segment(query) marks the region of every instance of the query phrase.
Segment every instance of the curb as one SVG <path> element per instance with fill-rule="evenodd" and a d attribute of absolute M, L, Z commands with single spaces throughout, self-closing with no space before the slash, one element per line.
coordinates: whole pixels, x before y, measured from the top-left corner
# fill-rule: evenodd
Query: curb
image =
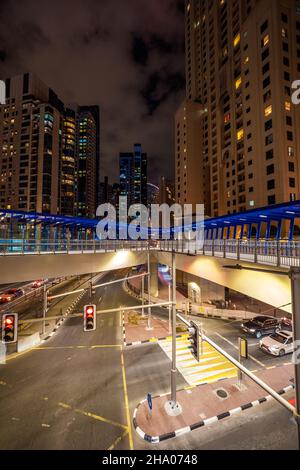
<path fill-rule="evenodd" d="M 240 317 L 225 316 L 221 316 L 217 315 L 207 314 L 200 313 L 196 315 L 192 315 L 192 316 L 205 318 L 214 319 L 226 320 L 235 321 L 245 321 L 248 319 L 244 319 Z"/>
<path fill-rule="evenodd" d="M 80 294 L 72 303 L 65 312 L 64 317 L 65 318 L 60 319 L 56 325 L 55 326 L 53 330 L 47 337 L 40 341 L 43 343 L 50 339 L 56 332 L 61 326 L 67 318 L 68 315 L 74 311 L 74 309 L 86 292 L 84 291 L 80 293 Z"/>
<path fill-rule="evenodd" d="M 272 396 L 269 395 L 249 403 L 242 405 L 234 409 L 224 412 L 220 414 L 185 427 L 176 430 L 172 432 L 166 433 L 159 436 L 151 436 L 146 434 L 137 424 L 136 418 L 138 409 L 141 405 L 147 401 L 146 399 L 140 402 L 134 411 L 133 416 L 133 425 L 135 430 L 140 437 L 147 442 L 153 444 L 157 444 L 164 441 L 178 437 L 191 432 L 202 427 L 218 422 L 226 418 L 228 418 L 241 412 L 258 406 L 266 402 L 273 400 Z M 283 395 L 288 392 L 294 389 L 294 385 L 289 385 L 278 392 L 279 395 Z M 169 395 L 169 393 L 166 394 L 158 395 L 155 398 L 161 397 Z"/>

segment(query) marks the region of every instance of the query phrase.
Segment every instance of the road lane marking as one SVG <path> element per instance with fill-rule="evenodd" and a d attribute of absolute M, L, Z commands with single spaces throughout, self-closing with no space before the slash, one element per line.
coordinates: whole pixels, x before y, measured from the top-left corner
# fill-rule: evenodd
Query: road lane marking
<path fill-rule="evenodd" d="M 131 423 L 129 408 L 128 397 L 127 388 L 126 377 L 124 360 L 124 356 L 123 349 L 121 349 L 121 366 L 122 372 L 123 386 L 124 392 L 125 406 L 127 421 L 128 426 L 129 438 L 130 450 L 134 449 L 133 445 L 133 441 Z"/>
<path fill-rule="evenodd" d="M 108 449 L 108 451 L 110 451 L 114 449 L 122 439 L 126 437 L 129 432 L 128 430 L 125 430 L 123 434 L 116 439 L 113 443 Z"/>
<path fill-rule="evenodd" d="M 237 376 L 237 370 L 230 361 L 219 353 L 207 343 L 203 343 L 203 353 L 200 357 L 199 362 L 194 358 L 189 348 L 190 342 L 186 339 L 180 339 L 176 344 L 177 368 L 189 385 L 193 387 L 205 383 L 211 383 L 223 378 L 231 378 Z M 171 341 L 161 340 L 158 344 L 171 360 L 172 354 L 172 346 Z"/>
<path fill-rule="evenodd" d="M 5 386 L 8 384 L 4 381 L 0 380 L 0 385 Z"/>
<path fill-rule="evenodd" d="M 222 339 L 232 346 L 237 350 L 239 349 L 238 346 L 237 346 L 225 337 L 216 332 L 215 331 L 215 335 L 219 336 Z M 264 368 L 266 367 L 266 364 L 265 364 L 257 359 L 251 355 L 249 355 L 249 357 L 250 359 L 258 364 Z"/>
<path fill-rule="evenodd" d="M 104 423 L 113 425 L 114 426 L 119 427 L 123 429 L 128 430 L 128 427 L 125 425 L 103 417 L 90 412 L 85 411 L 77 408 L 73 408 L 72 406 L 68 404 L 63 402 L 60 402 L 56 405 L 62 408 L 67 409 L 79 414 L 89 417 L 98 421 L 104 422 Z"/>
<path fill-rule="evenodd" d="M 51 347 L 35 347 L 32 349 L 37 351 L 42 350 L 61 350 L 80 349 L 87 349 L 91 350 L 96 349 L 115 348 L 120 349 L 121 347 L 121 345 L 100 345 L 86 346 L 82 345 L 84 346 L 71 346 Z"/>

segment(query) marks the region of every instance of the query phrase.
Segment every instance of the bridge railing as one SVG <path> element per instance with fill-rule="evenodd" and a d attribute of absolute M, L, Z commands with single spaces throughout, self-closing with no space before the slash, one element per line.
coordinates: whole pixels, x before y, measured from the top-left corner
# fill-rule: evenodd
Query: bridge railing
<path fill-rule="evenodd" d="M 300 241 L 290 241 L 284 240 L 276 241 L 254 240 L 205 240 L 201 246 L 197 241 L 179 240 L 140 241 L 104 240 L 106 241 L 80 239 L 76 240 L 70 239 L 59 239 L 51 241 L 45 239 L 7 240 L 0 239 L 0 255 L 10 255 L 59 254 L 115 252 L 120 250 L 143 251 L 149 249 L 169 252 L 174 251 L 178 253 L 193 255 L 204 255 L 227 259 L 272 265 L 280 267 L 300 267 Z"/>

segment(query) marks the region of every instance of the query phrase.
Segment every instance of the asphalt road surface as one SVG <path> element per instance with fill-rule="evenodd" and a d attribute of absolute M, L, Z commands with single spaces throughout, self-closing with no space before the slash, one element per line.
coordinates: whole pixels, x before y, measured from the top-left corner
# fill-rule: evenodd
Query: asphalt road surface
<path fill-rule="evenodd" d="M 145 398 L 147 393 L 157 394 L 169 391 L 170 383 L 170 361 L 157 343 L 123 349 L 123 336 L 120 312 L 110 314 L 100 314 L 97 318 L 97 330 L 93 332 L 83 332 L 83 321 L 81 317 L 68 319 L 52 338 L 39 347 L 20 356 L 8 359 L 7 363 L 0 366 L 0 449 L 110 449 L 123 450 L 132 448 L 141 449 L 194 449 L 261 448 L 288 449 L 296 447 L 296 429 L 287 412 L 274 403 L 263 405 L 254 411 L 246 411 L 236 417 L 196 431 L 177 439 L 168 441 L 156 447 L 146 443 L 137 436 L 131 426 L 132 413 L 138 402 Z M 129 296 L 119 284 L 98 289 L 92 300 L 99 310 L 128 305 L 135 305 L 137 301 Z M 233 341 L 233 331 L 238 335 L 235 325 L 219 322 L 210 325 L 211 330 Z M 122 277 L 124 272 L 107 274 L 102 280 L 106 281 Z M 75 310 L 82 311 L 83 304 L 91 302 L 85 295 Z M 178 373 L 178 389 L 185 385 L 184 379 Z M 166 313 L 156 309 L 156 313 L 161 315 Z M 253 368 L 258 366 L 254 361 Z M 208 322 L 206 329 L 208 335 Z"/>

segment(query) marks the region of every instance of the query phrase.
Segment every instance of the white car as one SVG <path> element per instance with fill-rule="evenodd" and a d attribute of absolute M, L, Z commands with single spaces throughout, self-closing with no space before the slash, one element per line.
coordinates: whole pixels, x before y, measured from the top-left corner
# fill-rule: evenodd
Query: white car
<path fill-rule="evenodd" d="M 264 351 L 272 355 L 281 357 L 294 351 L 293 341 L 293 337 L 292 332 L 288 331 L 280 331 L 275 333 L 270 336 L 266 337 L 260 341 L 260 348 Z"/>

